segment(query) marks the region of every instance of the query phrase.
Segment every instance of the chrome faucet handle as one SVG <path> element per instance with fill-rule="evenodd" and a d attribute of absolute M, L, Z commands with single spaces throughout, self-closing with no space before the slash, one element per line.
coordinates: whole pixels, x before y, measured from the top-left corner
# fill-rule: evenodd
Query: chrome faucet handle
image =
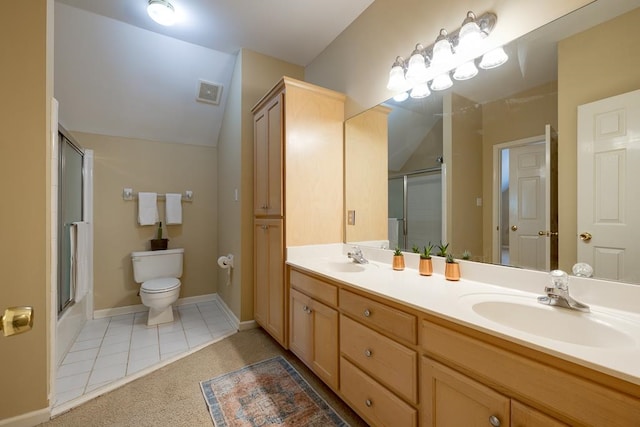
<path fill-rule="evenodd" d="M 569 277 L 567 273 L 561 270 L 554 270 L 550 272 L 551 279 L 551 283 L 555 289 L 563 291 L 569 291 L 568 281 L 569 283 Z"/>

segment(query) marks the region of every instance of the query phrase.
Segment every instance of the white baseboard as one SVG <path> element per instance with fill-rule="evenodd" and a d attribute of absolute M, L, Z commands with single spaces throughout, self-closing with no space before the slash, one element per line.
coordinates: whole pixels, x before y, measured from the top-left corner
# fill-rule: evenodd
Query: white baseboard
<path fill-rule="evenodd" d="M 38 410 L 30 412 L 14 417 L 10 418 L 0 419 L 0 426 L 5 427 L 31 427 L 49 421 L 51 416 L 50 408 L 43 408 Z"/>
<path fill-rule="evenodd" d="M 249 320 L 251 321 L 246 321 L 240 322 L 238 331 L 241 331 L 258 328 L 259 326 L 255 320 Z"/>
<path fill-rule="evenodd" d="M 148 311 L 148 308 L 142 304 L 96 310 L 93 313 L 93 318 L 97 319 L 140 312 Z M 216 300 L 221 301 L 214 292 L 213 294 L 208 294 L 197 296 L 181 298 L 175 304 L 175 306 L 211 301 Z"/>

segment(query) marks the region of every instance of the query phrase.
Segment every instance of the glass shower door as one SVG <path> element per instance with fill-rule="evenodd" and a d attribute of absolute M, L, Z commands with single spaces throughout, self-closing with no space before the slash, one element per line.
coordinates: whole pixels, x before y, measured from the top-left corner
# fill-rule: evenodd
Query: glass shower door
<path fill-rule="evenodd" d="M 58 312 L 59 316 L 73 301 L 71 250 L 70 229 L 73 223 L 83 220 L 83 152 L 63 135 L 59 134 L 60 138 L 59 145 L 59 176 L 58 199 Z"/>

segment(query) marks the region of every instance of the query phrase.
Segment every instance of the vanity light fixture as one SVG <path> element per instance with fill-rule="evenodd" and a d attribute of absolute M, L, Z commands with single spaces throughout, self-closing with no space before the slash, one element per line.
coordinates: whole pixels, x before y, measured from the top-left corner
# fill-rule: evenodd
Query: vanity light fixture
<path fill-rule="evenodd" d="M 500 66 L 507 61 L 508 57 L 502 47 L 497 48 L 488 52 L 484 41 L 490 34 L 494 28 L 498 18 L 494 13 L 488 12 L 478 17 L 469 10 L 460 28 L 449 34 L 446 29 L 441 29 L 438 36 L 432 45 L 425 47 L 418 42 L 407 61 L 398 55 L 395 60 L 389 74 L 388 89 L 397 93 L 410 91 L 410 97 L 415 98 L 423 98 L 430 94 L 428 81 L 432 90 L 444 90 L 452 86 L 451 70 L 454 80 L 469 80 L 478 74 L 478 68 L 476 62 L 481 56 L 478 66 L 486 70 Z"/>
<path fill-rule="evenodd" d="M 175 10 L 173 6 L 169 1 L 163 0 L 149 0 L 148 2 L 147 11 L 148 15 L 157 23 L 165 26 L 170 26 L 175 24 L 176 20 Z"/>

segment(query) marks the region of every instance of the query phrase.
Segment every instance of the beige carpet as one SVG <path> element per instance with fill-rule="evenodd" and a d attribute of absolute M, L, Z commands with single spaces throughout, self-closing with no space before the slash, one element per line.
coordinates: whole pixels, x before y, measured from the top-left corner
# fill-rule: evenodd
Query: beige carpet
<path fill-rule="evenodd" d="M 50 426 L 212 426 L 213 424 L 200 388 L 199 382 L 278 355 L 283 355 L 327 402 L 352 426 L 366 426 L 366 424 L 292 354 L 284 350 L 260 328 L 241 332 L 214 344 L 115 390 L 90 401 L 41 425 Z"/>

